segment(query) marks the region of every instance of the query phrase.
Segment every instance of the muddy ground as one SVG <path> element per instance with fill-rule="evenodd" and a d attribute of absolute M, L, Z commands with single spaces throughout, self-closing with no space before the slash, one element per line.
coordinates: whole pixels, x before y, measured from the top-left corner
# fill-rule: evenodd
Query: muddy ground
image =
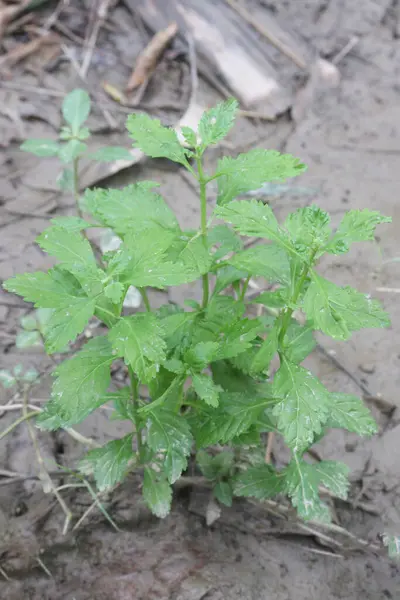
<path fill-rule="evenodd" d="M 360 40 L 340 63 L 341 82 L 337 88 L 317 89 L 304 115 L 295 125 L 287 113 L 273 122 L 240 118 L 228 141 L 236 154 L 253 146 L 291 151 L 310 167 L 296 184 L 311 189 L 307 194 L 283 194 L 270 200 L 280 220 L 291 209 L 315 201 L 331 213 L 335 224 L 348 208 L 376 208 L 393 218 L 393 224 L 380 227 L 378 244 L 358 244 L 349 254 L 324 261 L 321 272 L 339 284 L 349 284 L 380 299 L 393 319 L 390 330 L 362 331 L 345 344 L 321 338 L 321 348 L 306 362 L 331 390 L 363 394 L 380 425 L 380 434 L 367 440 L 342 432 L 332 432 L 314 448 L 321 458 L 342 460 L 351 467 L 351 503 L 333 502 L 337 524 L 370 544 L 361 549 L 358 541 L 328 533 L 331 540 L 321 538 L 248 502 L 235 502 L 211 528 L 205 525 L 206 490 L 194 488 L 178 489 L 171 516 L 161 521 L 151 516 L 140 498 L 139 482 L 132 478 L 103 502 L 121 531 L 117 533 L 96 508 L 76 531 L 62 536 L 63 514 L 51 495 L 45 495 L 34 476 L 38 471 L 26 426 L 22 424 L 0 442 L 0 597 L 9 600 L 315 600 L 400 598 L 400 567 L 379 550 L 378 534 L 400 528 L 400 402 L 399 262 L 389 260 L 400 256 L 399 233 L 400 133 L 400 6 L 397 0 L 258 0 L 248 3 L 255 15 L 266 9 L 297 32 L 325 58 L 332 59 L 355 34 Z M 27 60 L 0 83 L 0 281 L 25 270 L 46 269 L 50 262 L 33 242 L 54 214 L 72 214 L 74 201 L 56 188 L 57 165 L 50 159 L 40 161 L 18 151 L 19 143 L 28 137 L 56 137 L 60 121 L 60 95 L 81 84 L 71 63 L 65 60 L 48 72 Z M 145 35 L 122 2 L 112 11 L 112 27 L 101 33 L 86 83 L 98 103 L 90 123 L 96 145 L 129 142 L 123 131 L 124 110 L 102 96 L 99 82 L 106 77 L 122 87 L 133 61 L 145 40 Z M 180 171 L 156 160 L 131 168 L 106 182 L 118 187 L 139 178 L 159 181 L 167 201 L 175 209 L 183 227 L 197 226 L 199 218 L 195 193 Z M 185 110 L 191 90 L 186 62 L 166 59 L 162 62 L 144 97 L 143 108 L 173 124 Z M 20 318 L 30 310 L 16 298 L 0 292 L 0 336 L 2 369 L 21 363 L 47 372 L 52 365 L 40 350 L 17 350 L 14 342 Z M 64 433 L 40 435 L 42 456 L 72 468 L 85 448 Z M 100 411 L 76 429 L 102 442 L 121 434 L 122 426 Z M 274 60 L 280 74 L 296 92 L 305 80 L 287 59 L 274 52 Z M 63 496 L 78 518 L 93 501 L 86 491 L 68 489 Z M 151 296 L 154 303 L 198 296 L 196 285 Z M 66 14 L 64 22 L 72 31 L 84 31 L 85 21 L 83 10 Z M 202 80 L 198 92 L 200 101 L 210 105 L 220 97 Z M 49 395 L 50 378 L 45 373 L 33 396 L 40 401 Z M 5 412 L 0 420 L 3 432 L 19 413 Z M 278 439 L 274 449 L 275 461 L 285 462 L 285 452 Z M 69 40 L 75 59 L 81 61 L 82 48 Z M 211 162 L 227 150 L 220 147 L 208 153 Z M 23 474 L 21 479 L 10 479 L 5 470 Z M 11 396 L 0 390 L 2 404 Z M 107 113 L 112 115 L 112 133 L 107 122 Z M 36 91 L 41 86 L 54 94 Z"/>

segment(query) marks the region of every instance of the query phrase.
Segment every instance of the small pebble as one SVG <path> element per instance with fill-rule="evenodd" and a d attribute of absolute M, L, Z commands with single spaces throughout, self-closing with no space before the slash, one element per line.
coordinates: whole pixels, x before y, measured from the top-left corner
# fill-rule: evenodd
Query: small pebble
<path fill-rule="evenodd" d="M 363 372 L 367 374 L 372 374 L 374 373 L 376 368 L 374 364 L 370 363 L 363 363 L 359 365 L 360 370 Z"/>

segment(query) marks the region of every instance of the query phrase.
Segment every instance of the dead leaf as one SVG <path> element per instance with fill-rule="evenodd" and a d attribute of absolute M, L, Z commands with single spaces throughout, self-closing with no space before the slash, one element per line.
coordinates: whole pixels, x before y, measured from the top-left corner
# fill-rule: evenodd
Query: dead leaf
<path fill-rule="evenodd" d="M 167 28 L 156 33 L 148 44 L 140 54 L 136 62 L 135 67 L 127 84 L 126 89 L 128 91 L 132 91 L 147 81 L 152 74 L 156 67 L 159 59 L 165 48 L 176 34 L 178 30 L 177 24 L 173 21 Z"/>
<path fill-rule="evenodd" d="M 8 24 L 26 7 L 28 6 L 31 0 L 24 0 L 18 4 L 8 5 L 4 5 L 6 4 L 0 0 L 0 42 L 4 34 Z"/>
<path fill-rule="evenodd" d="M 14 65 L 23 60 L 40 49 L 42 45 L 50 44 L 50 46 L 59 42 L 59 37 L 51 33 L 34 39 L 24 44 L 19 44 L 0 59 L 0 67 L 4 68 L 9 68 Z"/>

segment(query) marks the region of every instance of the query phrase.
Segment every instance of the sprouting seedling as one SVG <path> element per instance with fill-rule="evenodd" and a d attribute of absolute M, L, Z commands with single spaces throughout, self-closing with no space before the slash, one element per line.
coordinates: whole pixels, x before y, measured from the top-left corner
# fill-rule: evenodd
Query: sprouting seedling
<path fill-rule="evenodd" d="M 87 238 L 83 234 L 93 223 L 76 217 L 58 219 L 36 240 L 43 250 L 60 261 L 51 271 L 18 275 L 5 283 L 5 288 L 39 307 L 53 310 L 44 335 L 47 352 L 54 353 L 75 340 L 95 315 L 107 329 L 107 333 L 89 340 L 77 353 L 58 365 L 51 398 L 36 422 L 43 429 L 71 428 L 108 401 L 114 403 L 114 416 L 132 423 L 132 432 L 88 453 L 81 466 L 85 473 L 92 473 L 100 490 L 111 489 L 132 469 L 143 468 L 143 499 L 157 516 L 164 517 L 170 510 L 173 485 L 187 468 L 192 452 L 196 449 L 199 467 L 213 486 L 215 498 L 228 505 L 234 495 L 266 499 L 281 494 L 288 496 L 302 519 L 328 522 L 331 511 L 319 496 L 320 485 L 344 499 L 348 490 L 348 466 L 333 461 L 309 462 L 306 452 L 331 428 L 343 428 L 360 435 L 373 435 L 378 427 L 361 399 L 349 394 L 330 392 L 302 363 L 315 347 L 314 330 L 344 342 L 360 329 L 389 326 L 389 318 L 378 302 L 348 286 L 340 287 L 322 276 L 317 265 L 322 255 L 348 252 L 354 242 L 373 240 L 376 227 L 392 220 L 368 209 L 347 211 L 336 231 L 332 231 L 329 214 L 314 205 L 295 210 L 280 224 L 270 207 L 259 201 L 236 199 L 271 182 L 282 182 L 303 172 L 306 167 L 295 157 L 275 151 L 258 149 L 218 160 L 214 173 L 206 173 L 203 156 L 208 146 L 218 143 L 232 128 L 238 104 L 230 99 L 203 113 L 197 132 L 183 126 L 184 146 L 173 130 L 144 114 L 129 115 L 126 127 L 136 146 L 149 156 L 173 160 L 189 171 L 199 186 L 200 223 L 197 231 L 182 230 L 174 213 L 149 181 L 141 181 L 121 189 L 94 189 L 85 192 L 82 205 L 97 225 L 111 229 L 122 243 L 104 254 L 100 265 Z M 74 162 L 86 151 L 84 122 L 90 111 L 81 92 L 74 92 L 64 103 L 63 112 L 69 128 L 63 133 L 71 150 L 63 151 Z M 146 289 L 175 286 L 201 279 L 203 291 L 201 302 L 190 301 L 182 307 L 167 305 L 153 311 Z M 265 435 L 273 432 L 282 436 L 291 452 L 291 461 L 279 470 L 270 463 L 237 461 L 238 448 L 252 449 L 258 457 L 263 449 Z M 268 309 L 269 317 L 250 317 L 247 291 L 250 280 L 256 276 L 275 286 L 274 292 L 262 292 L 251 301 Z M 124 300 L 131 285 L 140 290 L 146 310 L 126 317 L 121 313 Z M 126 363 L 130 379 L 124 388 L 112 391 L 110 369 L 115 359 Z M 217 185 L 217 200 L 210 219 L 207 195 L 210 182 Z M 221 458 L 211 456 L 210 447 L 227 446 Z M 259 237 L 259 245 L 244 248 L 244 237 Z M 277 357 L 279 369 L 270 376 L 270 363 Z M 295 320 L 294 314 L 304 313 L 304 325 Z"/>

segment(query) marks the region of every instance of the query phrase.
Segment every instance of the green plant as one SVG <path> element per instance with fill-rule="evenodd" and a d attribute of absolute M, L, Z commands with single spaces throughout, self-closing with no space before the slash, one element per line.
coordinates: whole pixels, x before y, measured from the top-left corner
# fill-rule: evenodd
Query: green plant
<path fill-rule="evenodd" d="M 320 485 L 344 499 L 348 486 L 346 465 L 330 461 L 306 462 L 307 451 L 330 428 L 344 428 L 362 435 L 371 435 L 378 429 L 363 401 L 349 394 L 332 393 L 301 364 L 315 346 L 313 333 L 316 329 L 338 340 L 347 340 L 353 331 L 364 328 L 389 326 L 389 318 L 376 301 L 349 287 L 339 287 L 320 275 L 315 267 L 323 254 L 345 254 L 353 242 L 373 239 L 376 225 L 391 221 L 372 210 L 351 210 L 344 216 L 336 232 L 331 231 L 329 214 L 315 206 L 297 209 L 280 225 L 269 206 L 256 200 L 236 200 L 238 196 L 272 181 L 283 181 L 305 171 L 305 166 L 291 155 L 257 149 L 238 156 L 219 159 L 214 174 L 206 174 L 203 159 L 206 148 L 220 141 L 233 125 L 237 104 L 233 99 L 220 104 L 203 114 L 197 132 L 184 126 L 181 130 L 187 145 L 181 145 L 174 131 L 143 114 L 129 115 L 126 126 L 137 147 L 150 157 L 163 157 L 182 164 L 199 184 L 200 225 L 197 231 L 182 231 L 167 203 L 154 190 L 155 182 L 142 181 L 121 189 L 93 189 L 86 192 L 80 204 L 77 162 L 86 148 L 87 129 L 82 127 L 90 109 L 81 92 L 74 92 L 64 101 L 63 112 L 68 125 L 62 135 L 66 145 L 27 142 L 24 148 L 40 155 L 54 154 L 73 163 L 72 176 L 80 217 L 60 217 L 36 240 L 42 249 L 60 262 L 50 271 L 18 275 L 3 285 L 37 307 L 53 311 L 43 333 L 47 352 L 58 353 L 78 337 L 94 314 L 109 331 L 86 342 L 78 352 L 57 366 L 51 398 L 36 421 L 42 429 L 70 428 L 106 402 L 114 402 L 114 417 L 132 422 L 132 433 L 89 451 L 81 465 L 81 472 L 93 474 L 100 491 L 114 487 L 131 469 L 144 469 L 143 497 L 153 512 L 162 518 L 169 512 L 173 485 L 185 470 L 192 451 L 196 448 L 198 463 L 219 501 L 229 505 L 233 495 L 264 499 L 280 494 L 288 495 L 302 519 L 328 521 L 331 513 L 319 494 Z M 153 312 L 146 288 L 163 288 L 191 282 L 202 278 L 202 303 L 186 302 L 186 308 L 168 304 Z M 282 435 L 291 451 L 291 462 L 280 471 L 260 459 L 266 432 Z M 92 226 L 110 228 L 123 242 L 98 260 L 84 232 Z M 140 290 L 146 311 L 123 317 L 122 306 L 127 290 L 132 285 Z M 109 392 L 111 363 L 123 359 L 128 368 L 129 386 Z M 275 285 L 275 290 L 262 292 L 250 302 L 246 292 L 252 276 L 261 277 Z M 213 181 L 217 186 L 217 201 L 210 218 L 207 213 L 207 189 Z M 262 243 L 245 249 L 241 236 L 258 237 Z M 266 308 L 264 316 L 252 317 L 249 310 L 256 304 Z M 210 454 L 211 447 L 231 446 L 215 457 Z M 270 368 L 273 357 L 279 356 L 279 367 L 274 376 Z M 302 325 L 293 317 L 301 311 L 307 317 Z M 94 222 L 83 219 L 83 211 L 91 216 Z"/>

